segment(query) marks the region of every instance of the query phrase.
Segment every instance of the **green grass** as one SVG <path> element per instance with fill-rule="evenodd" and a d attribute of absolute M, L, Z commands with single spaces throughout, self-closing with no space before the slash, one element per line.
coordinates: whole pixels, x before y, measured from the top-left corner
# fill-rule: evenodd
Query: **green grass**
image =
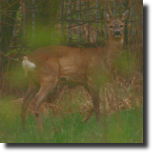
<path fill-rule="evenodd" d="M 71 113 L 64 113 L 57 116 L 53 116 L 51 110 L 48 116 L 42 115 L 42 118 L 44 127 L 44 131 L 40 134 L 37 125 L 34 115 L 27 114 L 27 116 L 25 129 L 23 129 L 20 117 L 19 116 L 20 108 L 15 106 L 12 102 L 8 102 L 8 100 L 0 101 L 0 142 L 3 143 L 107 143 L 143 143 L 143 108 L 139 107 L 137 110 L 133 109 L 126 111 L 120 111 L 120 127 L 119 125 L 118 114 L 117 112 L 113 114 L 107 116 L 106 120 L 107 122 L 106 126 L 104 126 L 104 119 L 101 114 L 100 126 L 98 126 L 95 119 L 95 115 L 92 116 L 86 124 L 81 122 L 85 114 L 80 115 L 80 113 L 76 111 Z"/>

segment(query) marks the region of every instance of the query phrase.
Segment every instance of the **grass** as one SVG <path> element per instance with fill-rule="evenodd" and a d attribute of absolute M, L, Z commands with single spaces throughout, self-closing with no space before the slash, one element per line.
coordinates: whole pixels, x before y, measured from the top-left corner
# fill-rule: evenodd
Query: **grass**
<path fill-rule="evenodd" d="M 26 127 L 23 129 L 20 117 L 19 118 L 20 107 L 18 107 L 7 99 L 0 102 L 0 143 L 107 143 L 143 143 L 143 109 L 141 105 L 136 109 L 133 108 L 129 110 L 120 110 L 120 125 L 119 127 L 118 113 L 116 112 L 107 116 L 106 120 L 107 123 L 105 127 L 104 120 L 102 113 L 101 118 L 100 125 L 98 126 L 95 119 L 95 115 L 92 116 L 86 124 L 81 122 L 85 114 L 80 114 L 79 110 L 68 113 L 63 112 L 58 115 L 53 115 L 50 110 L 48 115 L 42 115 L 42 119 L 44 127 L 44 131 L 40 134 L 37 125 L 34 115 L 30 114 L 27 115 L 26 123 Z"/>

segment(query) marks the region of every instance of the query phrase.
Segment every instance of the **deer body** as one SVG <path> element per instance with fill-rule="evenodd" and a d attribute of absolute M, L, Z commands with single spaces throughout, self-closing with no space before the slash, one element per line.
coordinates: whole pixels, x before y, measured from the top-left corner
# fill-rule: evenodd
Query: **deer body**
<path fill-rule="evenodd" d="M 22 121 L 25 125 L 25 116 L 27 107 L 32 99 L 35 111 L 35 114 L 39 128 L 42 129 L 42 124 L 39 109 L 42 102 L 45 97 L 49 94 L 51 90 L 53 90 L 57 83 L 61 82 L 61 78 L 65 78 L 66 82 L 72 81 L 82 85 L 87 89 L 90 94 L 92 98 L 93 103 L 93 107 L 89 113 L 84 119 L 85 123 L 89 119 L 94 110 L 97 122 L 99 122 L 99 114 L 100 110 L 99 105 L 100 105 L 99 94 L 100 87 L 103 82 L 102 78 L 106 71 L 111 69 L 113 62 L 113 60 L 117 54 L 121 51 L 123 45 L 124 35 L 124 23 L 128 13 L 129 12 L 125 11 L 120 18 L 111 18 L 109 14 L 105 12 L 104 16 L 106 23 L 107 21 L 109 38 L 108 45 L 103 48 L 87 48 L 83 49 L 79 48 L 62 46 L 50 46 L 41 48 L 34 51 L 28 55 L 24 57 L 23 63 L 23 67 L 27 72 L 29 77 L 30 85 L 26 96 L 23 101 L 21 115 Z M 40 86 L 38 93 L 36 93 L 37 85 L 35 84 L 35 80 Z"/>
<path fill-rule="evenodd" d="M 79 82 L 85 83 L 91 75 L 95 75 L 97 73 L 104 72 L 103 67 L 102 54 L 99 49 L 95 48 L 91 49 L 92 48 L 83 49 L 71 47 L 61 46 L 54 46 L 56 47 L 48 46 L 50 47 L 46 47 L 36 50 L 27 56 L 28 60 L 23 60 L 23 63 L 26 63 L 30 73 L 32 73 L 32 74 L 37 81 L 43 81 L 42 75 L 46 76 L 46 80 L 50 80 L 56 75 L 57 81 L 61 78 L 66 78 L 66 80 L 78 81 Z M 35 65 L 35 69 L 33 69 L 34 64 Z M 36 55 L 37 53 L 37 56 L 33 56 Z"/>

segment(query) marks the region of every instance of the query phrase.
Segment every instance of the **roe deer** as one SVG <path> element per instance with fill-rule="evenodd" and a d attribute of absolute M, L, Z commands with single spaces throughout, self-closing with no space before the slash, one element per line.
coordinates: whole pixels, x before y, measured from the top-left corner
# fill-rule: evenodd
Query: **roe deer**
<path fill-rule="evenodd" d="M 58 83 L 62 83 L 62 78 L 65 78 L 67 80 L 63 83 L 70 81 L 74 82 L 78 85 L 79 84 L 84 86 L 88 91 L 92 97 L 93 107 L 89 112 L 89 114 L 85 117 L 83 121 L 85 122 L 89 119 L 93 112 L 95 112 L 97 122 L 99 122 L 100 104 L 99 93 L 100 87 L 103 81 L 102 77 L 107 69 L 111 69 L 112 64 L 114 56 L 121 52 L 123 46 L 124 34 L 124 26 L 130 10 L 125 10 L 119 18 L 113 18 L 110 14 L 105 11 L 104 10 L 103 15 L 108 27 L 108 33 L 109 39 L 108 44 L 103 48 L 84 48 L 84 49 L 72 47 L 62 46 L 51 46 L 40 48 L 34 51 L 28 55 L 24 57 L 22 65 L 29 79 L 29 88 L 27 93 L 23 101 L 22 105 L 21 116 L 23 124 L 25 126 L 26 112 L 27 108 L 31 100 L 33 105 L 37 122 L 40 130 L 43 128 L 43 127 L 39 110 L 41 104 L 43 100 L 55 87 Z M 103 59 L 105 56 L 106 60 L 106 66 Z M 39 84 L 40 88 L 37 87 L 37 84 Z M 39 89 L 38 93 L 35 92 Z"/>

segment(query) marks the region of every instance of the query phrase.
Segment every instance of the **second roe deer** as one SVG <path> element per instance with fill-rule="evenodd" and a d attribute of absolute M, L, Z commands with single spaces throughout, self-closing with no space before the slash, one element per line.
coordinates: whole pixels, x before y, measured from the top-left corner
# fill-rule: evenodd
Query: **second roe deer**
<path fill-rule="evenodd" d="M 24 126 L 25 122 L 26 116 L 26 111 L 29 104 L 32 100 L 33 104 L 36 118 L 40 131 L 43 127 L 39 109 L 41 105 L 43 100 L 55 87 L 57 83 L 62 82 L 61 79 L 64 78 L 68 81 L 72 81 L 76 83 L 84 86 L 88 91 L 92 97 L 93 107 L 89 112 L 89 114 L 85 117 L 83 121 L 85 122 L 89 119 L 93 112 L 95 112 L 97 122 L 99 122 L 100 104 L 99 93 L 100 87 L 103 81 L 102 77 L 107 69 L 111 69 L 112 64 L 114 56 L 121 52 L 123 46 L 124 34 L 124 27 L 126 19 L 128 18 L 129 10 L 125 10 L 119 18 L 114 18 L 110 16 L 110 14 L 105 11 L 103 13 L 104 18 L 107 24 L 109 40 L 107 45 L 103 48 L 84 48 L 84 49 L 72 47 L 62 46 L 51 46 L 40 48 L 34 51 L 28 55 L 24 57 L 22 64 L 25 71 L 28 76 L 29 80 L 29 88 L 27 93 L 23 101 L 22 105 L 21 116 L 23 124 Z M 106 66 L 104 60 L 104 56 L 106 60 Z M 37 84 L 39 84 L 40 88 L 37 87 Z M 39 89 L 38 93 L 35 92 Z"/>

